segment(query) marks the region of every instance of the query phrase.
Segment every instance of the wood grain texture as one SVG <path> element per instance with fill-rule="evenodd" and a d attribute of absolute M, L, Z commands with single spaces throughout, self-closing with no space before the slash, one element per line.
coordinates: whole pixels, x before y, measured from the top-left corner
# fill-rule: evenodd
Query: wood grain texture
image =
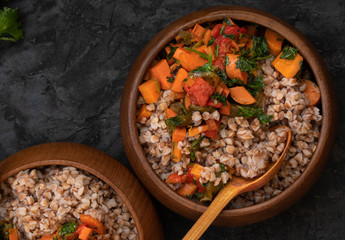
<path fill-rule="evenodd" d="M 333 85 L 328 71 L 321 57 L 311 42 L 307 39 L 294 27 L 277 17 L 262 11 L 245 7 L 224 6 L 205 9 L 186 16 L 169 25 L 156 35 L 147 45 L 135 61 L 127 78 L 121 101 L 121 134 L 125 151 L 134 170 L 142 182 L 147 188 L 160 202 L 173 211 L 190 219 L 195 220 L 205 211 L 207 207 L 180 196 L 167 186 L 155 173 L 146 159 L 138 138 L 138 133 L 135 122 L 136 114 L 136 103 L 138 96 L 138 88 L 146 71 L 161 49 L 172 40 L 179 30 L 192 27 L 196 23 L 202 23 L 210 21 L 220 20 L 227 16 L 235 20 L 241 20 L 255 23 L 271 29 L 277 32 L 298 49 L 311 68 L 321 92 L 322 125 L 319 142 L 312 158 L 302 175 L 288 188 L 280 194 L 269 200 L 259 204 L 239 209 L 225 210 L 218 216 L 214 223 L 218 225 L 244 225 L 264 220 L 285 210 L 302 197 L 311 187 L 319 177 L 331 152 L 335 137 L 337 118 L 337 107 Z"/>
<path fill-rule="evenodd" d="M 139 239 L 163 239 L 163 233 L 159 218 L 149 196 L 140 183 L 131 172 L 120 163 L 105 153 L 85 145 L 74 143 L 48 143 L 31 147 L 21 151 L 9 157 L 0 163 L 0 183 L 9 177 L 23 170 L 51 165 L 72 166 L 90 173 L 101 179 L 115 190 L 120 196 L 128 208 L 134 220 L 138 233 Z"/>

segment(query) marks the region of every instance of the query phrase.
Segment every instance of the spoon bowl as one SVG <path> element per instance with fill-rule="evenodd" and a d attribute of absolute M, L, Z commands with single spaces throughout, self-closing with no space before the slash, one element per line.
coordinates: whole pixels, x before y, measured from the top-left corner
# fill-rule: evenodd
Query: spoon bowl
<path fill-rule="evenodd" d="M 183 240 L 194 240 L 199 239 L 223 209 L 233 198 L 242 193 L 250 191 L 255 190 L 263 186 L 273 178 L 280 168 L 284 160 L 289 148 L 291 141 L 292 136 L 291 131 L 288 127 L 284 126 L 278 126 L 271 129 L 272 130 L 279 128 L 284 128 L 287 132 L 287 137 L 285 146 L 283 151 L 278 159 L 275 163 L 269 163 L 264 174 L 258 177 L 251 179 L 246 179 L 237 176 L 233 176 L 229 183 L 226 184 L 224 188 L 220 191 L 210 205 L 184 237 Z"/>

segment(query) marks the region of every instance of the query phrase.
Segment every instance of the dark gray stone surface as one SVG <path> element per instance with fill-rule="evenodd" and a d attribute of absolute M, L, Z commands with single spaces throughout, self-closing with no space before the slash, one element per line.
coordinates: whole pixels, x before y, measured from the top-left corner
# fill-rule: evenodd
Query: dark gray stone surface
<path fill-rule="evenodd" d="M 345 103 L 345 98 L 341 97 L 345 89 L 345 36 L 344 31 L 345 9 L 343 0 L 325 1 L 298 0 L 294 1 L 237 0 L 233 1 L 171 1 L 79 0 L 35 0 L 29 1 L 19 0 L 4 3 L 8 6 L 18 7 L 25 32 L 25 39 L 17 44 L 0 43 L 0 160 L 24 148 L 41 143 L 56 141 L 66 141 L 84 143 L 106 152 L 130 167 L 121 144 L 119 120 L 120 99 L 125 79 L 133 62 L 150 39 L 168 24 L 187 14 L 209 6 L 224 5 L 241 5 L 253 7 L 269 12 L 280 17 L 295 26 L 313 42 L 323 57 L 331 73 L 337 91 L 339 107 L 339 134 L 330 159 L 321 177 L 309 193 L 300 201 L 288 210 L 269 220 L 248 226 L 238 227 L 212 227 L 202 236 L 204 240 L 219 239 L 345 239 L 345 127 L 343 123 L 345 119 L 345 113 L 342 109 Z M 163 224 L 166 239 L 181 239 L 193 223 L 177 215 L 155 202 Z"/>

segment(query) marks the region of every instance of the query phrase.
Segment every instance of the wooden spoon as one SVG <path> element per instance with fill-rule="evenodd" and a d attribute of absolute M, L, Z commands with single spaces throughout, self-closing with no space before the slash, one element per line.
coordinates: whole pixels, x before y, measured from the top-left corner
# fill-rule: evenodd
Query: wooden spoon
<path fill-rule="evenodd" d="M 287 139 L 284 150 L 278 160 L 274 163 L 269 164 L 267 167 L 267 171 L 262 176 L 252 179 L 245 179 L 241 177 L 233 176 L 229 183 L 220 191 L 207 209 L 188 232 L 182 240 L 194 240 L 199 239 L 223 209 L 233 198 L 242 193 L 254 190 L 260 188 L 270 181 L 280 168 L 283 162 L 289 147 L 291 143 L 291 132 L 289 128 L 285 126 L 278 126 L 271 129 L 286 128 L 288 134 Z"/>

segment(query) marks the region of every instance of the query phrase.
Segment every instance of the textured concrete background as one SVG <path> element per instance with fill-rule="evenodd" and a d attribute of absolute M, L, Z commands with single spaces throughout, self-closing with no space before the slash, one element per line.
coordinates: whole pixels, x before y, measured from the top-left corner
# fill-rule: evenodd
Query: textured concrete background
<path fill-rule="evenodd" d="M 36 0 L 30 1 L 14 0 L 6 3 L 7 6 L 18 7 L 25 32 L 25 39 L 17 44 L 0 43 L 0 160 L 24 148 L 37 144 L 55 141 L 69 141 L 87 144 L 106 152 L 129 167 L 121 142 L 119 120 L 120 99 L 125 79 L 133 62 L 150 39 L 168 24 L 187 14 L 206 7 L 220 5 L 243 5 L 260 9 L 280 17 L 295 26 L 313 42 L 323 57 L 332 75 L 338 96 L 342 96 L 345 89 L 345 36 L 344 32 L 345 9 L 343 0 L 325 1 L 298 0 L 294 1 L 260 1 L 248 0 L 226 1 L 164 1 L 86 0 Z M 330 159 L 320 179 L 306 196 L 287 211 L 267 221 L 244 227 L 212 227 L 202 236 L 204 240 L 219 239 L 345 239 L 345 129 L 344 125 L 345 113 L 341 108 L 345 103 L 345 98 L 338 98 L 340 112 L 338 137 Z M 156 202 L 164 228 L 166 239 L 181 239 L 184 234 L 192 226 L 192 222 L 173 213 Z"/>

